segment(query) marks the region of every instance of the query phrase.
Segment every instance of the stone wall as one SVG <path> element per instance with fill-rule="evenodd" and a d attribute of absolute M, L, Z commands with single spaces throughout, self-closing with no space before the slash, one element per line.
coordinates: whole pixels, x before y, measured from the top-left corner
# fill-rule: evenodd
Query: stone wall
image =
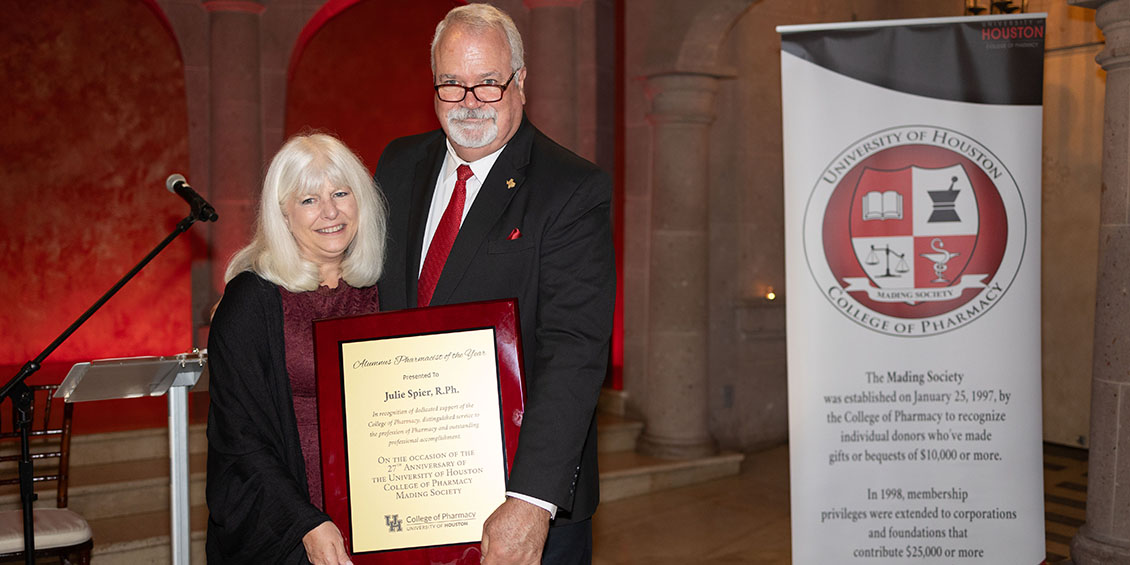
<path fill-rule="evenodd" d="M 656 402 L 648 397 L 680 380 L 686 394 L 697 395 L 695 379 L 704 378 L 709 431 L 723 448 L 753 450 L 787 440 L 787 402 L 784 313 L 784 244 L 780 102 L 780 43 L 776 25 L 882 19 L 961 16 L 964 2 L 907 1 L 896 4 L 876 0 L 840 2 L 766 0 L 746 3 L 720 0 L 675 5 L 660 1 L 627 3 L 625 18 L 625 204 L 624 208 L 625 346 L 624 386 L 629 410 L 645 416 Z M 1046 412 L 1045 437 L 1050 441 L 1078 445 L 1086 443 L 1096 254 L 1103 75 L 1092 60 L 1102 45 L 1089 11 L 1050 1 L 1029 3 L 1029 12 L 1049 11 L 1045 94 L 1044 253 L 1044 371 Z M 709 73 L 719 77 L 709 112 L 713 117 L 708 138 L 708 173 L 686 190 L 701 190 L 708 209 L 707 366 L 702 375 L 662 376 L 648 366 L 651 317 L 665 308 L 650 296 L 658 275 L 651 265 L 656 159 L 664 150 L 655 146 L 654 124 L 648 120 L 656 95 L 647 78 L 668 70 L 702 72 L 687 66 L 690 52 L 703 53 L 713 48 L 694 33 L 703 19 L 724 14 L 736 11 L 730 27 L 718 43 Z M 765 299 L 772 290 L 777 300 Z"/>

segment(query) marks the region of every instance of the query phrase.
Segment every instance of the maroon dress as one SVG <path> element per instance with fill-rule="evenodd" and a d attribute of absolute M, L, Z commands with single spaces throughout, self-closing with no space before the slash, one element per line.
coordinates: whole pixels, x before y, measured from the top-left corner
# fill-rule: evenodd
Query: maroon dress
<path fill-rule="evenodd" d="M 305 462 L 308 489 L 312 503 L 320 509 L 324 509 L 321 475 L 316 388 L 314 365 L 313 320 L 325 318 L 373 313 L 378 311 L 377 287 L 354 288 L 340 280 L 336 288 L 321 286 L 315 291 L 293 293 L 279 287 L 283 311 L 284 340 L 286 364 L 293 400 L 303 458 Z"/>

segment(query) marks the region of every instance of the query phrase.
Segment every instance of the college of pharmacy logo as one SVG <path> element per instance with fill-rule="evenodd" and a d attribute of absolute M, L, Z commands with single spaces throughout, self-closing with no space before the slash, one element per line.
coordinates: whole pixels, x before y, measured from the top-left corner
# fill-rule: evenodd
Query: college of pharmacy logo
<path fill-rule="evenodd" d="M 804 220 L 804 247 L 809 268 L 827 299 L 850 320 L 880 333 L 901 336 L 928 336 L 957 329 L 980 318 L 1002 298 L 1018 272 L 1026 240 L 1025 210 L 1018 185 L 1009 170 L 991 151 L 969 136 L 950 129 L 921 125 L 897 127 L 873 133 L 846 148 L 823 171 L 809 199 Z"/>
<path fill-rule="evenodd" d="M 389 528 L 389 532 L 397 532 L 402 531 L 402 520 L 398 519 L 398 515 L 385 515 L 386 520 L 386 524 Z"/>

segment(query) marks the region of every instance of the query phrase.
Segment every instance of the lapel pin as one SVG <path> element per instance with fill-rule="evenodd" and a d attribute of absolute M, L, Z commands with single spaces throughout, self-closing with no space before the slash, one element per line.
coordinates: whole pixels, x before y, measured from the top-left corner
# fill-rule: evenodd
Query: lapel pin
<path fill-rule="evenodd" d="M 506 181 L 507 188 L 509 189 L 513 189 L 516 185 L 516 184 L 513 178 L 511 178 Z"/>

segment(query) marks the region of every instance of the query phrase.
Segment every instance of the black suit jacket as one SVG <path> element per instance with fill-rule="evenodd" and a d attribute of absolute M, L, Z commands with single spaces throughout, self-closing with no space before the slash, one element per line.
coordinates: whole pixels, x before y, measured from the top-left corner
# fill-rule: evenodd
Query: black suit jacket
<path fill-rule="evenodd" d="M 594 411 L 607 367 L 615 289 L 615 271 L 610 222 L 610 178 L 594 165 L 548 139 L 525 119 L 496 161 L 462 225 L 437 284 L 431 303 L 437 305 L 516 297 L 520 315 L 527 391 L 525 413 L 507 489 L 558 505 L 556 525 L 590 518 L 598 502 L 597 452 Z M 445 135 L 441 130 L 395 140 L 383 152 L 375 175 L 389 202 L 388 252 L 384 274 L 378 284 L 382 311 L 415 307 L 425 224 L 436 181 L 446 155 Z M 521 235 L 510 240 L 515 229 Z"/>

